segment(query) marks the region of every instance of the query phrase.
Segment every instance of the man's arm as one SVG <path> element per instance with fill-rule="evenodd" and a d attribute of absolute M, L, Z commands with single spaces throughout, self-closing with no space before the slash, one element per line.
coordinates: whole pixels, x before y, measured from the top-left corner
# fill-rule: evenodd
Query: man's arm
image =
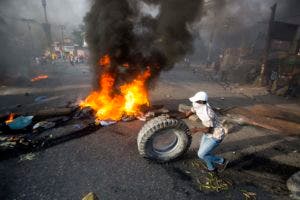
<path fill-rule="evenodd" d="M 204 133 L 212 133 L 213 129 L 213 127 L 207 127 L 199 128 L 201 127 L 197 127 L 190 129 L 190 132 L 193 133 L 201 132 Z"/>
<path fill-rule="evenodd" d="M 194 111 L 193 113 L 190 109 L 190 111 L 187 111 L 185 114 L 185 118 L 187 118 L 194 114 Z"/>

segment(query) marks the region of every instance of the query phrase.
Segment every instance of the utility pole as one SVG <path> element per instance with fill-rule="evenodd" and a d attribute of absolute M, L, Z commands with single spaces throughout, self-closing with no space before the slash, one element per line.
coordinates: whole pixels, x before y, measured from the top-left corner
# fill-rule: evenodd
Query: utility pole
<path fill-rule="evenodd" d="M 48 21 L 47 12 L 47 4 L 46 0 L 41 0 L 44 11 L 45 23 L 43 25 L 44 30 L 46 34 L 48 45 L 49 50 L 50 48 L 50 53 L 51 51 L 52 38 L 51 35 L 51 27 Z"/>
<path fill-rule="evenodd" d="M 262 61 L 261 70 L 258 84 L 261 86 L 263 86 L 267 84 L 267 74 L 268 62 L 268 58 L 270 50 L 272 38 L 271 39 L 271 35 L 273 24 L 275 17 L 276 10 L 277 6 L 276 2 L 271 8 L 271 14 L 269 22 L 267 37 L 266 42 L 265 48 Z"/>
<path fill-rule="evenodd" d="M 208 67 L 211 61 L 211 55 L 214 39 L 216 30 L 217 24 L 216 20 L 214 23 L 214 26 L 211 33 L 208 45 L 208 49 L 206 61 L 206 67 Z M 216 12 L 214 12 L 214 17 L 216 16 Z"/>
<path fill-rule="evenodd" d="M 61 31 L 61 35 L 62 39 L 61 43 L 62 57 L 63 59 L 64 55 L 64 32 L 65 26 L 64 25 L 60 25 Z"/>
<path fill-rule="evenodd" d="M 32 33 L 31 28 L 32 30 L 31 25 L 31 23 L 33 23 L 36 21 L 32 19 L 21 19 L 22 21 L 26 23 L 28 29 L 29 35 L 29 40 L 31 44 L 30 43 L 31 47 L 31 52 L 33 55 L 34 51 L 34 45 Z"/>
<path fill-rule="evenodd" d="M 46 0 L 42 0 L 42 5 L 44 9 L 44 11 L 45 23 L 49 24 L 48 23 L 47 10 L 47 4 Z"/>

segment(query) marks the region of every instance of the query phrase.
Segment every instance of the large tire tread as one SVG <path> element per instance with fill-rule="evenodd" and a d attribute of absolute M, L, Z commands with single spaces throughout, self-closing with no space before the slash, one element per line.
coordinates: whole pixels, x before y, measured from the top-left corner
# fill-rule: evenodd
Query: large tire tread
<path fill-rule="evenodd" d="M 192 138 L 190 134 L 189 129 L 185 123 L 181 120 L 174 119 L 163 116 L 159 116 L 148 121 L 142 128 L 139 133 L 137 138 L 138 148 L 140 155 L 146 158 L 160 162 L 167 162 L 175 159 L 183 155 L 190 147 Z M 154 135 L 159 132 L 167 129 L 173 129 L 178 131 L 180 143 L 176 144 L 176 148 L 170 152 L 166 152 L 165 155 L 155 153 L 151 148 L 149 151 L 149 142 Z"/>

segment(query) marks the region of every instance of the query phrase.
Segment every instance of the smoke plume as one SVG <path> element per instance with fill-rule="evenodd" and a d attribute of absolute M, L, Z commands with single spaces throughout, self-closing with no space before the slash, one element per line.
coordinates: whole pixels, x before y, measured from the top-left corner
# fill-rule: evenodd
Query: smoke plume
<path fill-rule="evenodd" d="M 127 82 L 131 81 L 133 77 L 148 68 L 150 68 L 153 77 L 157 76 L 161 70 L 165 70 L 169 69 L 186 54 L 192 51 L 192 45 L 193 39 L 188 27 L 201 14 L 202 0 L 146 0 L 142 1 L 136 0 L 94 0 L 90 11 L 87 15 L 85 19 L 87 26 L 87 40 L 91 53 L 92 61 L 97 79 L 101 73 L 101 69 L 98 64 L 99 58 L 107 54 L 110 56 L 112 61 L 110 71 L 117 75 L 117 81 Z M 126 69 L 122 67 L 125 63 L 130 66 Z"/>

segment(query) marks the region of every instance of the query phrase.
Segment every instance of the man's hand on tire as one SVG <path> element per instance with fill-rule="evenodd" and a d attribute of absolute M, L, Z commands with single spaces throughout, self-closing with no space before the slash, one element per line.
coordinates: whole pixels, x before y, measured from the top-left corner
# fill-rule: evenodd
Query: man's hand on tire
<path fill-rule="evenodd" d="M 211 131 L 211 127 L 205 127 L 203 128 L 197 127 L 190 129 L 190 132 L 193 133 L 201 132 L 202 133 L 210 133 Z"/>
<path fill-rule="evenodd" d="M 198 132 L 199 130 L 200 129 L 196 127 L 191 129 L 190 128 L 190 133 L 194 134 Z"/>

